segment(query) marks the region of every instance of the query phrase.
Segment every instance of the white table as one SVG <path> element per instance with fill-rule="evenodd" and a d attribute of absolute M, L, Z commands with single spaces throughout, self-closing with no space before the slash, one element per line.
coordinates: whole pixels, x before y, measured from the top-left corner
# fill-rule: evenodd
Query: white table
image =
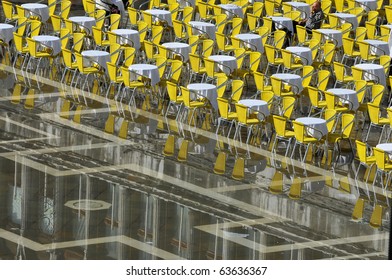
<path fill-rule="evenodd" d="M 272 76 L 277 78 L 291 85 L 292 85 L 292 90 L 295 94 L 299 94 L 302 92 L 303 88 L 302 83 L 302 79 L 300 75 L 283 73 L 279 73 L 277 74 L 273 74 Z"/>
<path fill-rule="evenodd" d="M 249 99 L 241 99 L 243 100 L 239 100 L 238 103 L 243 105 L 249 108 L 250 109 L 250 113 L 252 113 L 252 111 L 259 112 L 263 113 L 261 114 L 259 114 L 259 119 L 263 120 L 266 117 L 270 115 L 268 104 L 267 102 L 263 100 Z"/>
<path fill-rule="evenodd" d="M 227 55 L 211 55 L 213 56 L 209 56 L 208 58 L 218 63 L 216 64 L 219 69 L 228 75 L 232 73 L 236 68 L 237 70 L 237 64 L 236 57 Z"/>
<path fill-rule="evenodd" d="M 291 18 L 286 17 L 282 17 L 272 16 L 271 18 L 275 24 L 275 28 L 277 29 L 281 29 L 285 27 L 286 28 L 293 34 L 294 34 L 293 23 Z"/>
<path fill-rule="evenodd" d="M 105 51 L 91 50 L 86 50 L 85 52 L 84 50 L 81 54 L 85 59 L 83 59 L 84 63 L 84 66 L 87 67 L 91 66 L 91 63 L 94 62 L 98 63 L 98 64 L 106 70 L 107 70 L 107 62 L 110 62 L 110 53 Z"/>
<path fill-rule="evenodd" d="M 312 59 L 312 52 L 310 48 L 306 47 L 287 47 L 286 50 L 300 57 L 303 64 L 306 65 L 312 65 L 313 60 Z"/>
<path fill-rule="evenodd" d="M 367 71 L 363 73 L 363 77 L 362 78 L 367 81 L 377 81 L 377 76 L 378 78 L 378 83 L 383 85 L 386 86 L 386 80 L 384 67 L 381 65 L 375 64 L 366 63 L 362 64 L 356 64 L 355 67 Z"/>
<path fill-rule="evenodd" d="M 253 50 L 251 51 L 256 51 L 262 53 L 264 53 L 264 48 L 262 44 L 261 36 L 257 34 L 245 33 L 241 34 L 235 35 L 235 38 L 237 38 L 241 40 L 246 48 L 249 48 Z"/>
<path fill-rule="evenodd" d="M 377 10 L 377 0 L 355 0 L 355 1 L 359 7 L 361 7 L 367 12 L 371 11 L 372 10 Z"/>
<path fill-rule="evenodd" d="M 181 55 L 183 59 L 183 62 L 187 62 L 189 60 L 190 46 L 189 44 L 177 42 L 168 42 L 161 45 L 163 46 L 170 50 L 174 51 L 173 52 Z"/>
<path fill-rule="evenodd" d="M 323 36 L 323 42 L 327 41 L 325 40 L 329 40 L 333 41 L 336 46 L 337 47 L 341 47 L 343 43 L 342 38 L 342 33 L 340 30 L 330 29 L 317 29 L 316 31 L 320 32 Z"/>
<path fill-rule="evenodd" d="M 309 17 L 311 11 L 310 6 L 309 4 L 302 2 L 287 2 L 285 3 L 289 5 L 294 9 L 292 10 L 297 10 L 301 12 L 301 18 L 303 18 L 304 19 Z"/>
<path fill-rule="evenodd" d="M 153 21 L 157 22 L 161 21 L 165 21 L 166 22 L 168 26 L 173 26 L 172 21 L 171 12 L 166 10 L 154 9 L 150 9 L 152 10 L 147 10 L 144 12 L 151 14 L 152 16 Z"/>
<path fill-rule="evenodd" d="M 38 42 L 43 44 L 53 49 L 53 51 L 52 55 L 56 55 L 60 53 L 61 49 L 61 41 L 59 37 L 46 35 L 41 35 L 37 36 L 34 36 L 33 39 Z"/>
<path fill-rule="evenodd" d="M 230 20 L 234 17 L 238 16 L 236 17 L 244 18 L 244 15 L 241 7 L 237 5 L 233 4 L 219 4 L 218 6 L 222 8 L 222 12 L 223 12 L 227 15 L 227 19 Z"/>
<path fill-rule="evenodd" d="M 49 9 L 47 5 L 38 3 L 28 3 L 20 5 L 25 9 L 25 15 L 26 17 L 33 16 L 40 16 L 42 22 L 46 22 L 49 18 Z M 31 14 L 30 12 L 31 10 Z"/>
<path fill-rule="evenodd" d="M 15 27 L 12 25 L 8 24 L 0 23 L 0 39 L 4 42 L 8 44 L 13 38 L 13 34 Z"/>
<path fill-rule="evenodd" d="M 91 33 L 92 35 L 92 27 L 96 25 L 96 21 L 94 17 L 80 16 L 72 16 L 74 17 L 69 17 L 69 20 L 76 24 L 80 26 L 81 29 L 87 29 L 90 35 Z"/>
<path fill-rule="evenodd" d="M 119 43 L 121 45 L 129 45 L 133 46 L 136 50 L 139 50 L 141 45 L 140 44 L 140 36 L 138 31 L 137 30 L 127 29 L 117 29 L 115 30 L 111 31 L 117 35 L 119 35 L 117 38 L 117 43 Z"/>
<path fill-rule="evenodd" d="M 320 139 L 324 136 L 327 135 L 328 131 L 327 127 L 326 120 L 320 118 L 310 117 L 300 117 L 302 118 L 297 118 L 296 121 L 301 123 L 305 125 L 306 127 L 307 134 L 315 138 Z"/>
<path fill-rule="evenodd" d="M 386 152 L 387 153 L 392 153 L 392 143 L 384 143 L 376 145 L 376 148 L 378 148 Z"/>
<path fill-rule="evenodd" d="M 204 35 L 206 34 L 210 39 L 215 40 L 216 36 L 215 37 L 216 27 L 214 24 L 206 22 L 198 21 L 190 21 L 189 24 L 193 27 L 193 34 L 198 35 Z"/>
<path fill-rule="evenodd" d="M 218 110 L 217 95 L 217 88 L 216 86 L 212 84 L 200 83 L 192 83 L 194 84 L 190 84 L 186 87 L 190 90 L 192 100 L 193 99 L 195 99 L 199 96 L 207 98 L 212 106 L 215 110 Z M 193 93 L 196 93 L 197 96 L 194 96 Z"/>
<path fill-rule="evenodd" d="M 347 22 L 351 24 L 352 25 L 352 29 L 355 30 L 358 26 L 358 21 L 356 15 L 351 14 L 347 13 L 333 13 L 333 15 L 337 16 L 340 20 L 340 24 L 346 23 Z"/>
<path fill-rule="evenodd" d="M 349 109 L 354 111 L 358 109 L 359 105 L 357 93 L 355 90 L 343 88 L 334 88 L 332 89 L 331 89 L 326 90 L 331 93 L 335 96 L 339 97 L 342 103 L 344 104 L 348 104 L 350 105 Z"/>
<path fill-rule="evenodd" d="M 144 76 L 150 79 L 151 81 L 151 85 L 154 86 L 158 83 L 159 83 L 160 79 L 158 67 L 156 65 L 146 64 L 134 64 L 129 66 L 129 71 L 131 71 L 131 76 L 134 80 L 138 78 L 134 76 L 132 76 L 132 72 L 136 72 L 139 75 Z"/>
<path fill-rule="evenodd" d="M 362 40 L 370 45 L 370 53 L 373 55 L 381 56 L 382 55 L 390 55 L 390 52 L 388 42 L 383 41 L 379 40 L 365 39 L 367 40 Z"/>

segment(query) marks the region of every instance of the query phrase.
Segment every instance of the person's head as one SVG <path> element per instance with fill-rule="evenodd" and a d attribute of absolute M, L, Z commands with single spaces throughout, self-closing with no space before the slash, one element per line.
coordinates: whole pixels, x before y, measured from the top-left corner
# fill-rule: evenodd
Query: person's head
<path fill-rule="evenodd" d="M 312 4 L 311 9 L 312 12 L 316 12 L 320 10 L 321 10 L 321 3 L 320 1 L 316 1 Z"/>

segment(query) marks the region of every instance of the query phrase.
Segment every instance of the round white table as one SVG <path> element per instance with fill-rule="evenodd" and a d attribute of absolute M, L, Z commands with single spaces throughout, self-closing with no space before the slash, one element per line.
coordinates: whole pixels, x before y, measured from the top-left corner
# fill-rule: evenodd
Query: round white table
<path fill-rule="evenodd" d="M 262 53 L 264 53 L 264 48 L 262 44 L 261 36 L 257 34 L 245 33 L 241 34 L 235 35 L 235 38 L 237 38 L 241 40 L 246 48 L 249 48 L 253 50 L 251 51 L 256 51 Z"/>
<path fill-rule="evenodd" d="M 81 53 L 84 59 L 84 66 L 87 67 L 91 66 L 91 63 L 94 62 L 98 63 L 98 64 L 106 70 L 107 70 L 107 62 L 110 62 L 110 53 L 105 51 L 93 50 L 86 50 Z"/>
<path fill-rule="evenodd" d="M 271 18 L 275 24 L 275 28 L 277 29 L 281 29 L 285 27 L 286 28 L 293 34 L 294 32 L 292 19 L 287 17 L 282 17 L 272 16 Z"/>
<path fill-rule="evenodd" d="M 355 1 L 357 4 L 357 6 L 361 7 L 367 12 L 371 11 L 372 10 L 377 10 L 377 0 L 355 0 Z"/>
<path fill-rule="evenodd" d="M 301 12 L 301 18 L 303 18 L 304 19 L 309 17 L 311 11 L 310 6 L 309 4 L 302 2 L 287 2 L 285 3 L 291 6 L 293 10 L 297 10 Z"/>
<path fill-rule="evenodd" d="M 218 63 L 216 64 L 219 69 L 228 75 L 232 73 L 236 68 L 237 70 L 237 64 L 236 57 L 227 55 L 211 55 L 213 56 L 209 56 L 208 58 Z"/>
<path fill-rule="evenodd" d="M 38 3 L 28 3 L 20 5 L 25 9 L 25 15 L 26 17 L 35 16 L 40 16 L 42 22 L 46 22 L 49 18 L 49 9 L 47 5 Z"/>
<path fill-rule="evenodd" d="M 379 56 L 384 55 L 390 55 L 390 52 L 388 42 L 383 41 L 379 40 L 365 39 L 367 40 L 362 40 L 370 45 L 370 52 L 371 54 Z"/>
<path fill-rule="evenodd" d="M 212 106 L 215 110 L 218 110 L 217 95 L 217 88 L 216 86 L 212 84 L 200 83 L 194 83 L 192 84 L 188 84 L 187 88 L 189 89 L 191 94 L 191 98 L 194 100 L 198 97 L 203 97 L 207 98 Z"/>
<path fill-rule="evenodd" d="M 138 31 L 137 30 L 127 29 L 116 29 L 116 30 L 111 31 L 117 35 L 119 35 L 117 38 L 117 43 L 121 45 L 129 45 L 133 46 L 136 50 L 139 50 L 141 45 L 140 44 L 140 36 Z"/>
<path fill-rule="evenodd" d="M 349 109 L 352 110 L 357 110 L 359 106 L 358 98 L 357 94 L 358 93 L 354 90 L 343 88 L 334 88 L 332 89 L 328 89 L 327 91 L 331 93 L 335 96 L 339 97 L 342 103 L 344 104 L 348 104 L 350 105 Z"/>
<path fill-rule="evenodd" d="M 376 148 L 378 148 L 388 153 L 392 153 L 392 143 L 382 143 L 377 145 L 376 144 Z"/>
<path fill-rule="evenodd" d="M 129 66 L 129 71 L 131 71 L 131 76 L 134 80 L 138 78 L 134 76 L 132 76 L 132 72 L 136 72 L 139 75 L 144 76 L 150 79 L 151 81 L 151 85 L 154 86 L 158 83 L 159 83 L 160 79 L 158 67 L 156 65 L 146 64 L 134 64 Z"/>
<path fill-rule="evenodd" d="M 144 12 L 151 14 L 152 16 L 153 21 L 157 22 L 162 21 L 166 22 L 168 26 L 173 26 L 172 21 L 171 12 L 166 10 L 154 9 L 150 9 L 152 10 L 147 10 Z"/>
<path fill-rule="evenodd" d="M 52 55 L 56 55 L 60 53 L 61 49 L 61 41 L 59 37 L 46 35 L 41 35 L 37 36 L 34 36 L 33 39 L 38 42 L 43 44 L 53 49 L 53 51 Z"/>
<path fill-rule="evenodd" d="M 302 63 L 305 65 L 312 65 L 313 60 L 312 59 L 312 53 L 310 48 L 306 47 L 287 47 L 286 50 L 289 51 L 294 54 L 301 58 Z"/>
<path fill-rule="evenodd" d="M 251 99 L 241 99 L 243 100 L 239 100 L 238 103 L 243 105 L 249 108 L 250 109 L 250 113 L 252 113 L 252 111 L 256 112 L 260 112 L 263 114 L 259 114 L 259 119 L 263 120 L 266 117 L 270 115 L 268 104 L 267 102 L 263 100 Z"/>
<path fill-rule="evenodd" d="M 271 75 L 287 83 L 292 86 L 292 91 L 296 94 L 300 94 L 302 91 L 303 90 L 302 79 L 300 75 L 284 73 L 280 73 L 276 74 Z"/>
<path fill-rule="evenodd" d="M 8 24 L 0 23 L 0 39 L 4 42 L 8 44 L 13 38 L 13 34 L 15 27 L 12 25 Z"/>
<path fill-rule="evenodd" d="M 96 21 L 94 17 L 80 16 L 72 16 L 74 17 L 69 17 L 69 20 L 76 24 L 80 26 L 81 29 L 85 29 L 86 28 L 89 32 L 89 34 L 92 34 L 92 27 L 96 25 Z"/>
<path fill-rule="evenodd" d="M 340 30 L 330 29 L 317 29 L 316 31 L 320 32 L 323 36 L 323 42 L 327 41 L 325 40 L 329 40 L 333 41 L 336 46 L 337 47 L 341 47 L 343 43 L 342 38 L 342 33 Z"/>
<path fill-rule="evenodd" d="M 190 46 L 189 44 L 178 42 L 168 42 L 161 45 L 163 46 L 170 50 L 171 50 L 175 53 L 180 54 L 183 59 L 183 62 L 187 62 L 189 60 Z"/>
<path fill-rule="evenodd" d="M 305 125 L 306 127 L 307 134 L 315 138 L 320 139 L 324 136 L 327 135 L 328 131 L 327 127 L 326 120 L 320 118 L 310 117 L 300 117 L 302 118 L 297 118 L 296 121 L 301 123 Z"/>
<path fill-rule="evenodd" d="M 234 17 L 237 17 L 244 18 L 244 15 L 241 7 L 237 5 L 233 4 L 219 4 L 218 6 L 222 8 L 222 12 L 223 12 L 227 15 L 227 19 L 230 20 Z"/>
<path fill-rule="evenodd" d="M 351 14 L 347 13 L 333 13 L 333 15 L 337 16 L 340 20 L 340 24 L 346 23 L 347 22 L 351 24 L 352 25 L 352 29 L 355 30 L 358 26 L 358 21 L 356 15 Z"/>
<path fill-rule="evenodd" d="M 386 86 L 386 80 L 384 67 L 382 65 L 367 63 L 363 63 L 365 64 L 356 64 L 355 67 L 360 69 L 365 70 L 365 71 L 362 78 L 367 81 L 378 81 L 378 83 L 383 85 Z"/>
<path fill-rule="evenodd" d="M 193 34 L 198 35 L 207 35 L 210 39 L 215 40 L 216 36 L 215 37 L 216 27 L 214 24 L 206 22 L 198 21 L 190 21 L 189 24 L 193 27 L 195 27 L 192 30 Z"/>

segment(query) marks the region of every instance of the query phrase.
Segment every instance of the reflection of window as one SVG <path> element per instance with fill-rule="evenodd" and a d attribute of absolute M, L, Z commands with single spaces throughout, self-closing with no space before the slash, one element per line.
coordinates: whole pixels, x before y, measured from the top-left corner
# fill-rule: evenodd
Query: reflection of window
<path fill-rule="evenodd" d="M 41 231 L 47 234 L 52 235 L 54 231 L 54 227 L 53 223 L 54 219 L 54 206 L 53 199 L 48 197 L 43 197 L 42 199 L 42 203 L 40 203 L 40 227 Z"/>
<path fill-rule="evenodd" d="M 11 195 L 12 193 L 12 198 L 9 200 L 12 202 L 11 205 L 11 221 L 14 223 L 19 224 L 21 223 L 22 209 L 22 191 L 21 187 L 13 186 L 12 185 L 13 191 L 10 192 Z"/>

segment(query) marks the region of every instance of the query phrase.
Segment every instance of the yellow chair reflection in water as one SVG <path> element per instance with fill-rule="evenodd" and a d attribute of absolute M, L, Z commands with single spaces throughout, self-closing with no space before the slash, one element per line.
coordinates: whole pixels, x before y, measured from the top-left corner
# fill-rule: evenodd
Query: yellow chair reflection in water
<path fill-rule="evenodd" d="M 216 174 L 222 175 L 225 173 L 226 167 L 226 161 L 227 155 L 225 152 L 221 151 L 218 155 L 214 165 L 213 172 Z"/>
<path fill-rule="evenodd" d="M 240 180 L 244 179 L 245 174 L 245 162 L 244 158 L 240 157 L 238 157 L 235 162 L 234 167 L 232 173 L 232 178 L 236 180 Z"/>
<path fill-rule="evenodd" d="M 301 179 L 299 178 L 295 178 L 293 181 L 292 186 L 291 184 L 290 190 L 288 195 L 290 199 L 292 199 L 297 200 L 301 198 L 302 190 L 302 186 Z"/>

